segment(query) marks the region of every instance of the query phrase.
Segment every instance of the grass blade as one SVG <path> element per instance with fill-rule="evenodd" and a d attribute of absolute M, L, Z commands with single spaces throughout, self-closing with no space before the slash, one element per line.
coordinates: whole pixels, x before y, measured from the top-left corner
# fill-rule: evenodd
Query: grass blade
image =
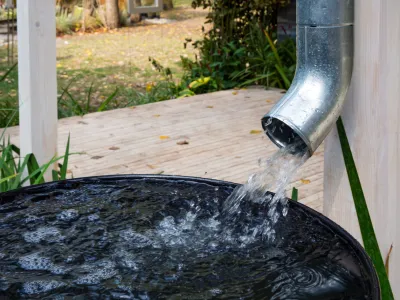
<path fill-rule="evenodd" d="M 282 67 L 283 65 L 278 52 L 276 47 L 267 31 L 265 29 L 264 31 L 265 35 L 267 38 L 269 44 L 273 52 L 275 58 L 279 66 Z"/>
<path fill-rule="evenodd" d="M 15 68 L 18 64 L 19 63 L 16 63 L 8 69 L 4 75 L 0 78 L 0 82 L 4 81 L 8 76 Z"/>
<path fill-rule="evenodd" d="M 28 157 L 27 167 L 28 169 L 28 174 L 32 174 L 35 171 L 39 169 L 40 169 L 39 165 L 34 154 L 29 154 Z M 37 176 L 34 176 L 30 177 L 30 183 L 33 184 L 39 178 L 38 174 Z M 39 183 L 43 183 L 45 182 L 43 178 L 39 182 Z"/>
<path fill-rule="evenodd" d="M 64 156 L 64 160 L 60 169 L 60 180 L 64 180 L 66 179 L 68 163 L 69 156 L 70 142 L 70 134 L 68 137 L 65 153 Z"/>
<path fill-rule="evenodd" d="M 78 115 L 84 115 L 84 113 L 80 105 L 73 97 L 68 91 L 65 91 L 65 92 L 70 99 L 71 101 L 74 105 Z"/>
<path fill-rule="evenodd" d="M 352 193 L 360 227 L 365 250 L 369 255 L 373 262 L 379 278 L 381 289 L 382 299 L 387 300 L 394 299 L 387 273 L 386 272 L 384 263 L 376 237 L 366 201 L 351 150 L 342 120 L 340 117 L 337 123 L 337 127 L 345 164 Z"/>
<path fill-rule="evenodd" d="M 291 198 L 292 200 L 297 202 L 298 200 L 298 188 L 297 190 L 294 186 L 292 190 L 292 194 Z"/>
<path fill-rule="evenodd" d="M 2 183 L 7 181 L 17 176 L 19 174 L 15 174 L 11 175 L 5 178 L 0 179 L 0 184 L 2 184 Z"/>
<path fill-rule="evenodd" d="M 97 111 L 97 112 L 101 112 L 105 110 L 110 101 L 114 99 L 118 92 L 118 88 L 116 88 L 114 92 L 101 104 Z"/>
<path fill-rule="evenodd" d="M 285 88 L 288 89 L 290 88 L 291 83 L 289 79 L 287 77 L 284 71 L 280 66 L 276 64 L 275 66 L 278 72 L 281 76 L 285 84 Z"/>
<path fill-rule="evenodd" d="M 54 181 L 58 181 L 59 180 L 59 176 L 57 171 L 56 170 L 52 170 L 52 180 Z"/>
<path fill-rule="evenodd" d="M 88 94 L 86 106 L 86 111 L 84 112 L 88 113 L 90 108 L 90 104 L 92 91 L 93 87 L 93 82 L 92 82 L 88 92 Z"/>

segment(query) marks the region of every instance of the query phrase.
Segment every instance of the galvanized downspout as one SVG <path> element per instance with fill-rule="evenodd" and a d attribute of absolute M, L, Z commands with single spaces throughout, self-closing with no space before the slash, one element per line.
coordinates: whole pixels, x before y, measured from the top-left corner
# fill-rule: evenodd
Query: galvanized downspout
<path fill-rule="evenodd" d="M 262 125 L 269 138 L 280 147 L 296 144 L 296 151 L 308 151 L 310 157 L 327 136 L 337 120 L 340 114 L 352 76 L 353 56 L 353 38 L 354 0 L 297 0 L 297 65 L 295 78 L 289 90 L 285 95 L 262 120 Z"/>

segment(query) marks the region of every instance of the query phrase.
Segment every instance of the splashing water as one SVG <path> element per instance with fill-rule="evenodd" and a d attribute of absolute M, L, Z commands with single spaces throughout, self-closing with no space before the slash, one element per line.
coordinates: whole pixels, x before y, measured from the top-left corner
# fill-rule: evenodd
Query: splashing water
<path fill-rule="evenodd" d="M 365 265 L 339 234 L 299 207 L 288 210 L 283 200 L 283 187 L 302 160 L 287 156 L 281 152 L 274 156 L 285 166 L 280 167 L 271 161 L 265 163 L 266 171 L 253 176 L 247 185 L 235 190 L 231 184 L 190 180 L 173 180 L 164 178 L 80 180 L 34 187 L 10 200 L 0 199 L 0 298 L 13 299 L 250 299 L 370 299 L 371 289 Z M 276 232 L 274 244 L 260 238 L 266 219 Z M 287 212 L 287 218 L 272 217 L 268 209 L 275 206 L 278 213 Z M 265 192 L 266 188 L 282 189 L 281 196 L 274 198 Z M 284 175 L 275 177 L 273 168 Z M 279 178 L 278 182 L 271 186 L 271 179 Z M 239 213 L 229 210 L 235 204 Z"/>
<path fill-rule="evenodd" d="M 260 164 L 262 171 L 250 176 L 247 183 L 241 186 L 237 187 L 224 203 L 223 208 L 224 221 L 228 224 L 240 224 L 242 218 L 246 215 L 251 216 L 249 210 L 252 206 L 246 205 L 245 202 L 254 202 L 260 204 L 260 208 L 268 212 L 267 217 L 262 224 L 258 224 L 252 227 L 247 226 L 242 228 L 244 236 L 247 236 L 249 241 L 252 241 L 256 238 L 260 237 L 265 240 L 274 241 L 276 236 L 274 226 L 278 221 L 281 215 L 286 216 L 288 211 L 286 193 L 286 189 L 296 172 L 304 163 L 308 157 L 308 153 L 302 153 L 292 154 L 297 145 L 292 146 L 280 149 L 270 158 L 264 161 L 260 160 Z"/>

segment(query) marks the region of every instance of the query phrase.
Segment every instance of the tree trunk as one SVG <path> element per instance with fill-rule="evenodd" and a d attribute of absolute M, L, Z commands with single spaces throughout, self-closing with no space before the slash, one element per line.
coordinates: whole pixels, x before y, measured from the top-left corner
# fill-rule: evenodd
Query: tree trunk
<path fill-rule="evenodd" d="M 95 0 L 83 0 L 84 17 L 91 16 L 94 14 L 96 4 Z"/>
<path fill-rule="evenodd" d="M 106 0 L 106 14 L 107 26 L 110 30 L 111 29 L 119 28 L 120 26 L 119 10 L 118 5 L 118 0 Z"/>
<path fill-rule="evenodd" d="M 173 9 L 173 0 L 164 0 L 163 2 L 163 6 L 164 10 L 168 10 Z"/>

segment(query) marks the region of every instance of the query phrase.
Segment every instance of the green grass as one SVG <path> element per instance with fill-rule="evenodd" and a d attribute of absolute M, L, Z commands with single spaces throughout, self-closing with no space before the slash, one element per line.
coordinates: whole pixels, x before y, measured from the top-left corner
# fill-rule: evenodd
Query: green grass
<path fill-rule="evenodd" d="M 137 105 L 165 99 L 165 95 L 154 92 L 154 97 L 142 96 L 148 82 L 159 82 L 163 80 L 163 75 L 153 68 L 148 59 L 150 55 L 172 70 L 175 78 L 180 78 L 183 72 L 180 62 L 180 56 L 194 58 L 195 50 L 190 47 L 184 50 L 183 43 L 189 35 L 195 40 L 201 37 L 201 27 L 204 21 L 204 12 L 180 8 L 165 13 L 181 14 L 182 21 L 166 25 L 141 25 L 110 32 L 100 32 L 91 34 L 66 36 L 57 39 L 57 70 L 58 92 L 59 96 L 63 95 L 63 91 L 68 85 L 68 92 L 71 96 L 65 94 L 60 104 L 59 117 L 66 117 L 78 114 L 97 111 L 106 100 L 118 89 L 118 93 L 114 96 L 105 109 L 111 109 L 133 105 Z M 18 72 L 15 68 L 0 85 L 0 108 L 9 110 L 0 110 L 0 128 L 16 125 L 18 121 L 18 115 L 9 123 L 9 118 L 18 105 L 17 93 L 18 89 Z M 0 77 L 5 74 L 10 67 L 7 63 L 7 48 L 0 48 Z M 191 1 L 180 1 L 179 6 Z"/>
<path fill-rule="evenodd" d="M 181 7 L 191 7 L 192 1 L 193 0 L 175 0 L 173 1 L 174 7 L 174 8 Z"/>

